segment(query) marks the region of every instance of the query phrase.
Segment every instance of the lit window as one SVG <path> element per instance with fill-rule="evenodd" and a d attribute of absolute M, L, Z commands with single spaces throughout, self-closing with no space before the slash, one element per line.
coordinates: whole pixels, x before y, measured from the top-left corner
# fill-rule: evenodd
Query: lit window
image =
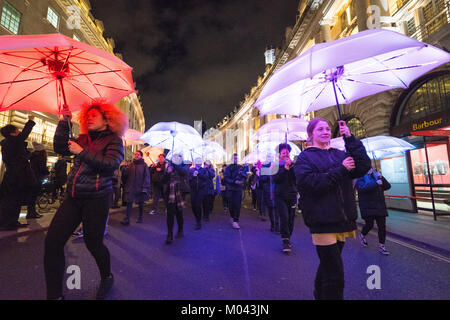
<path fill-rule="evenodd" d="M 59 17 L 57 13 L 50 7 L 48 7 L 47 18 L 48 21 L 57 29 L 58 29 L 59 23 Z"/>
<path fill-rule="evenodd" d="M 18 11 L 11 5 L 7 2 L 6 1 L 2 11 L 1 22 L 0 22 L 2 26 L 3 26 L 10 31 L 15 34 L 18 34 L 21 17 L 21 13 Z"/>

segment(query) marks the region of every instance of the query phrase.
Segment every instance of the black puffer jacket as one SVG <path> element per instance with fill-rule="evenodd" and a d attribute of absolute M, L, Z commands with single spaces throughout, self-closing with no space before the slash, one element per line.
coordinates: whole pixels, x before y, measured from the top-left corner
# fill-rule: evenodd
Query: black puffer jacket
<path fill-rule="evenodd" d="M 284 162 L 280 162 L 275 169 L 278 167 L 273 177 L 274 187 L 274 192 L 275 196 L 283 198 L 284 200 L 295 201 L 297 200 L 297 195 L 296 178 L 293 167 L 289 168 L 291 169 L 287 171 L 284 165 Z"/>
<path fill-rule="evenodd" d="M 344 137 L 347 153 L 333 148 L 327 149 L 322 149 L 315 147 L 309 147 L 300 154 L 294 166 L 298 190 L 302 197 L 302 212 L 305 223 L 310 229 L 310 233 L 338 233 L 356 230 L 357 211 L 352 179 L 362 177 L 370 168 L 370 162 L 363 144 L 352 136 L 348 138 Z M 349 172 L 342 164 L 343 160 L 349 156 L 354 158 L 356 168 Z"/>
<path fill-rule="evenodd" d="M 391 187 L 390 183 L 383 177 L 377 172 L 374 172 L 370 174 L 367 174 L 363 177 L 358 179 L 355 186 L 358 191 L 358 197 L 361 216 L 364 220 L 369 217 L 380 216 L 384 217 L 388 216 L 388 213 L 385 201 L 384 191 L 390 189 Z M 381 180 L 383 184 L 379 185 L 377 182 L 377 180 Z"/>
<path fill-rule="evenodd" d="M 95 198 L 104 196 L 112 192 L 112 183 L 114 172 L 119 166 L 124 156 L 124 151 L 122 139 L 116 134 L 108 130 L 97 132 L 90 132 L 89 135 L 82 134 L 75 140 L 84 150 L 74 158 L 74 165 L 68 175 L 67 186 L 67 191 L 72 198 Z M 54 150 L 57 154 L 68 155 L 72 155 L 68 149 L 69 129 L 67 121 L 60 121 L 56 130 L 54 138 Z"/>

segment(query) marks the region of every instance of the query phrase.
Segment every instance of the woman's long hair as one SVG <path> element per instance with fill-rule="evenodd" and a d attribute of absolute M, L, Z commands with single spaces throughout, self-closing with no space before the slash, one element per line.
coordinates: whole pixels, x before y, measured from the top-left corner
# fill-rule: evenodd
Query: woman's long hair
<path fill-rule="evenodd" d="M 124 113 L 116 106 L 112 104 L 108 104 L 101 100 L 95 100 L 92 102 L 84 105 L 78 116 L 78 120 L 80 127 L 80 134 L 88 134 L 87 114 L 90 109 L 94 108 L 100 112 L 105 120 L 106 120 L 108 129 L 114 133 L 121 137 L 125 134 L 125 132 L 128 128 L 128 116 Z"/>

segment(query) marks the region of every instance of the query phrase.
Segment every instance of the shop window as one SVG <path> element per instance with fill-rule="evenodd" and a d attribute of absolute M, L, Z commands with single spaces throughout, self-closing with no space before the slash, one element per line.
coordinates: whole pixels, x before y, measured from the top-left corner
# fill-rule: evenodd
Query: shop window
<path fill-rule="evenodd" d="M 18 34 L 21 17 L 21 13 L 15 9 L 12 5 L 7 2 L 5 2 L 5 4 L 2 10 L 2 14 L 0 23 L 3 26 L 8 30 L 15 34 Z"/>
<path fill-rule="evenodd" d="M 450 110 L 450 76 L 449 74 L 428 81 L 424 84 L 413 93 L 404 107 L 401 113 L 400 123 L 398 124 L 408 123 L 435 113 Z"/>

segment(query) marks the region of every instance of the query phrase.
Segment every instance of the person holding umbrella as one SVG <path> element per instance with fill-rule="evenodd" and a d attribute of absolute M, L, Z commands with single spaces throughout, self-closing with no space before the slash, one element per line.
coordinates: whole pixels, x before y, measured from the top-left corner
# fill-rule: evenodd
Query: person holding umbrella
<path fill-rule="evenodd" d="M 232 222 L 232 227 L 235 229 L 240 229 L 239 222 L 242 199 L 243 186 L 246 179 L 246 173 L 243 166 L 238 165 L 238 156 L 235 152 L 233 155 L 233 163 L 227 166 L 224 175 L 224 181 L 226 185 L 227 198 L 229 202 L 229 210 Z"/>
<path fill-rule="evenodd" d="M 207 183 L 209 172 L 204 168 L 202 168 L 202 159 L 197 157 L 194 161 L 195 167 L 190 169 L 189 180 L 191 196 L 191 207 L 196 219 L 196 223 L 195 230 L 201 229 L 202 213 L 205 219 L 207 212 L 205 212 L 203 205 L 204 199 L 206 195 Z"/>
<path fill-rule="evenodd" d="M 213 180 L 215 176 L 215 171 L 213 166 L 210 160 L 206 160 L 204 163 L 204 169 L 206 172 L 206 176 L 205 195 L 203 199 L 203 217 L 204 221 L 209 221 L 209 218 L 212 213 L 214 206 L 215 195 L 214 184 Z"/>
<path fill-rule="evenodd" d="M 63 299 L 63 282 L 65 267 L 64 245 L 79 224 L 83 222 L 83 230 L 86 246 L 95 259 L 100 272 L 101 280 L 99 288 L 96 295 L 97 299 L 104 299 L 112 288 L 114 280 L 110 264 L 110 254 L 103 242 L 104 233 L 109 211 L 113 176 L 114 172 L 119 166 L 124 157 L 124 151 L 122 137 L 128 125 L 128 117 L 115 106 L 97 100 L 84 106 L 79 114 L 80 134 L 76 140 L 69 139 L 69 125 L 71 117 L 71 112 L 67 107 L 62 110 L 62 119 L 58 124 L 54 138 L 54 151 L 65 156 L 75 154 L 74 164 L 68 176 L 67 190 L 69 194 L 57 211 L 50 225 L 45 242 L 44 265 L 48 299 Z"/>
<path fill-rule="evenodd" d="M 386 229 L 386 218 L 388 215 L 387 207 L 385 202 L 384 191 L 390 189 L 391 187 L 390 183 L 377 171 L 371 168 L 367 173 L 367 174 L 357 180 L 355 186 L 358 191 L 359 209 L 360 207 L 361 216 L 365 221 L 365 225 L 362 230 L 360 236 L 360 241 L 362 246 L 366 247 L 369 246 L 365 237 L 373 227 L 375 221 L 377 222 L 379 243 L 379 252 L 384 255 L 389 255 L 390 253 L 385 249 Z"/>
<path fill-rule="evenodd" d="M 182 186 L 182 179 L 189 175 L 189 168 L 183 164 L 182 156 L 178 154 L 174 154 L 171 161 L 168 162 L 167 169 L 163 181 L 165 202 L 167 203 L 167 222 L 168 234 L 166 240 L 166 244 L 171 244 L 173 241 L 173 230 L 175 217 L 176 217 L 178 229 L 177 231 L 176 238 L 180 238 L 184 236 L 183 229 L 184 221 L 183 216 L 184 202 Z"/>
<path fill-rule="evenodd" d="M 19 220 L 21 205 L 27 198 L 29 192 L 37 183 L 29 161 L 30 152 L 27 149 L 27 144 L 26 140 L 30 134 L 35 124 L 34 117 L 30 115 L 22 131 L 12 124 L 8 124 L 0 129 L 0 133 L 6 138 L 1 141 L 2 158 L 6 168 L 0 189 L 1 208 L 0 219 L 0 231 L 16 230 L 17 228 L 26 227 L 28 224 L 20 224 Z"/>
<path fill-rule="evenodd" d="M 137 203 L 139 207 L 139 215 L 136 223 L 142 223 L 143 221 L 144 201 L 149 200 L 150 188 L 150 174 L 149 169 L 143 158 L 143 153 L 139 150 L 134 153 L 134 160 L 129 167 L 128 177 L 124 192 L 125 192 L 125 199 L 127 203 L 126 217 L 124 219 L 121 223 L 127 227 L 130 223 L 130 219 L 133 203 Z"/>
<path fill-rule="evenodd" d="M 167 163 L 165 159 L 165 155 L 161 153 L 158 157 L 158 162 L 150 167 L 152 186 L 153 198 L 152 211 L 148 213 L 152 215 L 157 214 L 158 210 L 158 206 L 159 200 L 162 196 L 163 190 L 162 180 L 165 174 L 167 167 Z M 167 203 L 166 206 L 167 208 Z"/>
<path fill-rule="evenodd" d="M 356 237 L 356 225 L 357 213 L 355 197 L 353 186 L 353 180 L 362 176 L 369 170 L 371 164 L 362 143 L 352 135 L 344 121 L 339 121 L 340 134 L 344 136 L 346 152 L 329 147 L 331 136 L 330 126 L 326 120 L 321 118 L 315 118 L 309 122 L 307 129 L 309 147 L 300 154 L 294 167 L 296 178 L 297 188 L 302 197 L 302 212 L 305 224 L 310 230 L 314 244 L 320 261 L 315 280 L 314 298 L 322 300 L 342 300 L 344 291 L 344 268 L 341 255 L 345 243 L 345 239 L 349 237 Z"/>
<path fill-rule="evenodd" d="M 273 177 L 274 187 L 274 192 L 275 210 L 276 210 L 280 220 L 280 230 L 283 247 L 282 251 L 288 255 L 291 251 L 291 245 L 290 238 L 292 234 L 294 226 L 294 220 L 297 203 L 297 194 L 296 179 L 293 167 L 293 163 L 290 157 L 291 146 L 286 143 L 282 143 L 278 146 L 279 158 L 279 164 Z"/>

